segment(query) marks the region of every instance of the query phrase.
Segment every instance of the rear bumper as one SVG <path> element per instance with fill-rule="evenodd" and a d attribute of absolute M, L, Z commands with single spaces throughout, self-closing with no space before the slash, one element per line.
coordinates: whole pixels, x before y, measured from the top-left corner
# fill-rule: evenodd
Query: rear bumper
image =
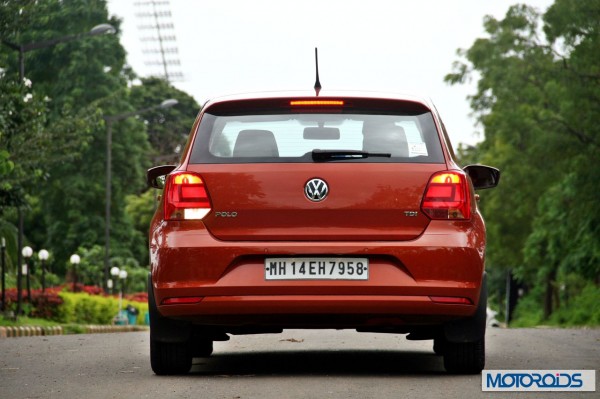
<path fill-rule="evenodd" d="M 174 223 L 157 225 L 151 237 L 151 260 L 152 284 L 158 310 L 162 316 L 213 325 L 243 325 L 252 324 L 303 327 L 352 328 L 371 325 L 436 324 L 473 315 L 477 307 L 483 274 L 485 239 L 482 226 L 476 222 L 431 222 L 425 233 L 415 240 L 407 241 L 349 242 L 225 242 L 214 239 L 206 230 L 195 226 Z M 282 257 L 286 256 L 352 256 L 369 258 L 370 272 L 369 281 L 265 281 L 264 257 Z M 439 303 L 431 297 L 464 298 L 464 303 Z M 190 298 L 189 303 L 172 303 L 171 298 Z"/>
<path fill-rule="evenodd" d="M 160 313 L 164 316 L 212 326 L 235 326 L 252 325 L 271 326 L 285 328 L 355 328 L 373 326 L 431 325 L 473 315 L 474 305 L 458 305 L 436 304 L 429 297 L 409 296 L 359 296 L 337 295 L 282 295 L 280 296 L 212 296 L 201 298 L 199 302 L 192 304 L 159 306 Z"/>

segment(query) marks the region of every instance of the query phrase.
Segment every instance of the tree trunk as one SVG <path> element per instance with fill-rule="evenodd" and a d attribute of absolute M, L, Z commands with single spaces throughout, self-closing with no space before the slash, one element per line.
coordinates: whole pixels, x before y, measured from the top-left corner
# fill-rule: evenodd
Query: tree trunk
<path fill-rule="evenodd" d="M 519 298 L 518 293 L 518 285 L 512 274 L 512 270 L 508 270 L 506 277 L 506 311 L 505 321 L 507 325 L 512 321 L 514 309 L 515 309 Z"/>
<path fill-rule="evenodd" d="M 553 312 L 553 303 L 554 297 L 555 283 L 557 271 L 554 266 L 548 274 L 546 280 L 545 294 L 544 307 L 544 320 L 548 320 L 548 319 Z"/>

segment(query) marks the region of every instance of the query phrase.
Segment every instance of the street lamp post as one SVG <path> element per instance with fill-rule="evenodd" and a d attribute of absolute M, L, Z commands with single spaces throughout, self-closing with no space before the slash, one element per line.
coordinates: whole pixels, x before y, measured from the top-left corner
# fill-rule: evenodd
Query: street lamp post
<path fill-rule="evenodd" d="M 5 258 L 6 244 L 6 240 L 2 236 L 0 244 L 0 254 L 1 270 L 2 274 L 1 279 L 1 287 L 2 291 L 1 302 L 1 310 L 4 312 L 6 308 L 6 297 L 5 274 Z"/>
<path fill-rule="evenodd" d="M 58 44 L 83 38 L 87 36 L 94 36 L 104 34 L 113 34 L 117 31 L 112 25 L 106 24 L 101 24 L 94 27 L 89 31 L 84 33 L 65 36 L 36 43 L 22 44 L 16 44 L 6 40 L 2 39 L 1 43 L 14 50 L 19 52 L 19 76 L 21 83 L 25 76 L 25 65 L 24 63 L 25 53 L 34 50 L 53 46 Z"/>
<path fill-rule="evenodd" d="M 109 294 L 112 294 L 113 292 L 113 282 L 112 278 L 109 278 L 106 283 Z"/>
<path fill-rule="evenodd" d="M 116 318 L 117 322 L 122 322 L 122 304 L 124 289 L 125 279 L 127 278 L 128 274 L 126 270 L 122 270 L 117 267 L 112 267 L 110 270 L 110 274 L 114 277 L 115 281 L 117 278 L 121 280 L 119 292 L 119 310 Z"/>
<path fill-rule="evenodd" d="M 30 276 L 30 272 L 31 268 L 29 267 L 28 260 L 33 255 L 33 251 L 31 247 L 27 246 L 22 249 L 22 254 L 25 259 L 24 260 L 23 268 L 22 273 L 26 275 L 26 284 L 28 301 L 31 302 L 31 295 Z"/>
<path fill-rule="evenodd" d="M 43 249 L 38 252 L 38 256 L 41 262 L 42 276 L 42 292 L 45 293 L 46 284 L 45 281 L 45 275 L 46 271 L 45 264 L 46 261 L 49 257 L 49 253 L 47 250 Z"/>
<path fill-rule="evenodd" d="M 134 116 L 159 108 L 170 108 L 179 102 L 174 99 L 167 99 L 157 105 L 134 111 L 122 114 L 105 116 L 103 117 L 106 123 L 107 129 L 106 160 L 106 171 L 105 192 L 106 196 L 105 203 L 105 245 L 104 268 L 104 291 L 108 295 L 108 288 L 110 260 L 110 228 L 112 188 L 111 189 L 112 173 L 112 133 L 113 123 Z"/>
<path fill-rule="evenodd" d="M 128 276 L 128 274 L 126 270 L 121 270 L 119 273 L 119 277 L 121 281 L 121 301 L 125 291 L 125 281 Z"/>
<path fill-rule="evenodd" d="M 120 271 L 121 270 L 117 267 L 112 267 L 110 270 L 111 277 L 112 275 L 115 280 L 118 278 Z M 113 280 L 111 278 L 111 284 Z"/>
<path fill-rule="evenodd" d="M 18 52 L 19 54 L 19 80 L 22 85 L 25 77 L 25 53 L 34 50 L 50 47 L 62 43 L 80 39 L 90 36 L 95 36 L 105 34 L 112 34 L 116 33 L 116 29 L 111 24 L 100 24 L 95 26 L 89 31 L 84 33 L 64 36 L 57 38 L 35 43 L 23 44 L 19 44 L 13 43 L 4 39 L 0 39 L 0 43 Z M 18 251 L 17 258 L 18 271 L 17 282 L 18 295 L 17 308 L 17 318 L 21 311 L 21 270 L 20 266 L 22 263 L 21 253 Z M 23 239 L 23 212 L 20 205 L 17 207 L 18 219 L 18 248 L 21 248 Z"/>
<path fill-rule="evenodd" d="M 75 254 L 72 254 L 70 258 L 70 262 L 73 266 L 73 287 L 72 291 L 77 293 L 77 287 L 76 289 L 78 277 L 77 276 L 77 266 L 80 262 L 81 259 L 79 255 Z"/>
<path fill-rule="evenodd" d="M 22 309 L 22 252 L 17 250 L 17 307 L 15 316 L 15 320 L 21 315 Z M 20 206 L 17 207 L 18 215 L 18 227 L 17 248 L 22 248 L 23 234 L 23 222 L 22 211 Z"/>

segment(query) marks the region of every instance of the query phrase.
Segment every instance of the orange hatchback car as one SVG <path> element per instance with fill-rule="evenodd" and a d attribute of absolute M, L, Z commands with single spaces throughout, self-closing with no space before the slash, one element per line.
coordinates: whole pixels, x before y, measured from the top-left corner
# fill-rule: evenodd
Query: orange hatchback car
<path fill-rule="evenodd" d="M 214 341 L 228 340 L 230 335 L 280 332 L 284 329 L 354 329 L 360 332 L 407 334 L 408 339 L 433 341 L 433 351 L 442 356 L 448 373 L 478 373 L 484 368 L 487 291 L 484 264 L 486 237 L 474 190 L 495 187 L 500 179 L 499 170 L 476 164 L 461 169 L 456 163 L 445 128 L 433 104 L 415 97 L 331 92 L 318 96 L 308 93 L 263 94 L 222 98 L 207 102 L 195 121 L 180 164 L 154 167 L 147 172 L 150 185 L 164 190 L 150 229 L 150 262 L 149 290 L 151 365 L 156 374 L 177 374 L 189 372 L 193 358 L 211 355 Z"/>

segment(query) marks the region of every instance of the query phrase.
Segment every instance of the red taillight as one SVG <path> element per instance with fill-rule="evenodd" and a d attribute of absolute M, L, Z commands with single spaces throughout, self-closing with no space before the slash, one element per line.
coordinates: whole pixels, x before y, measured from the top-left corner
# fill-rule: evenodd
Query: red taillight
<path fill-rule="evenodd" d="M 429 182 L 421 205 L 422 211 L 432 219 L 441 219 L 464 220 L 470 218 L 471 209 L 470 192 L 465 173 L 454 171 L 449 171 L 447 172 L 439 172 L 433 175 Z"/>
<path fill-rule="evenodd" d="M 169 175 L 165 189 L 164 213 L 167 220 L 186 220 L 201 219 L 209 213 L 211 209 L 211 205 L 206 188 L 202 179 L 199 175 L 187 172 L 180 172 Z"/>

